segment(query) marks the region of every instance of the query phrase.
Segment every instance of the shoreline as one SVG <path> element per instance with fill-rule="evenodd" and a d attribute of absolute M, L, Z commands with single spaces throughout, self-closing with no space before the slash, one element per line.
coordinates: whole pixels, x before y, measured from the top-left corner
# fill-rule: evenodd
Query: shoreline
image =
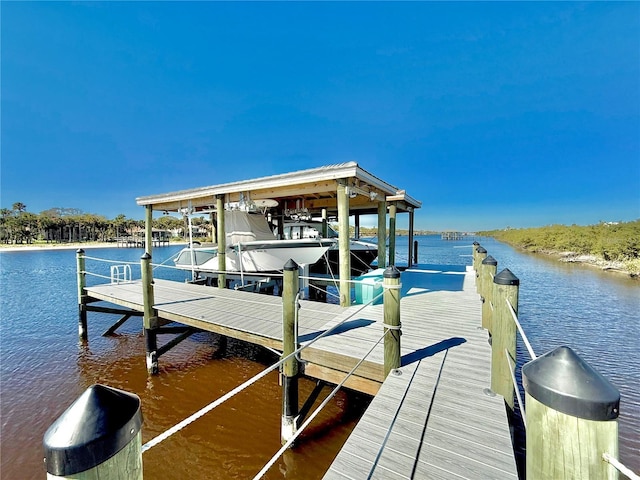
<path fill-rule="evenodd" d="M 529 250 L 519 247 L 524 252 L 542 255 L 556 260 L 563 263 L 572 263 L 582 265 L 600 270 L 605 272 L 624 276 L 640 282 L 640 274 L 626 266 L 624 262 L 618 261 L 612 261 L 601 258 L 594 255 L 581 254 L 569 251 L 559 251 L 539 249 L 535 251 Z"/>
<path fill-rule="evenodd" d="M 112 248 L 126 248 L 124 247 L 118 247 L 117 242 L 74 242 L 70 243 L 28 244 L 8 245 L 4 244 L 0 245 L 0 253 L 13 253 L 23 251 L 40 251 L 63 250 L 91 249 Z M 169 246 L 182 244 L 182 242 L 177 242 L 175 243 L 170 243 Z M 135 248 L 144 249 L 144 247 L 125 247 L 128 248 Z M 164 248 L 162 247 L 154 247 L 157 248 Z"/>

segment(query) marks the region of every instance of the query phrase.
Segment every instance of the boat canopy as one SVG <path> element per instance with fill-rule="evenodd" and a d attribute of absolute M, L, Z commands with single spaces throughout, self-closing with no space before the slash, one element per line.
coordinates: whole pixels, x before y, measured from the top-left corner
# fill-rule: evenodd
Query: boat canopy
<path fill-rule="evenodd" d="M 269 226 L 267 221 L 262 214 L 252 214 L 238 210 L 225 210 L 225 229 L 228 233 L 226 235 L 226 240 L 228 244 L 233 244 L 257 241 L 272 241 L 277 239 Z"/>

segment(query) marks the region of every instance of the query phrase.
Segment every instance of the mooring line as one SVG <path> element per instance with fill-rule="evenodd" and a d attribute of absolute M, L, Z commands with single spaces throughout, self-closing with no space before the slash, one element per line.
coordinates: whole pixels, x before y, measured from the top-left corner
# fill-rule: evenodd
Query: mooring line
<path fill-rule="evenodd" d="M 304 345 L 298 348 L 276 363 L 232 390 L 218 399 L 209 404 L 169 429 L 163 433 L 157 436 L 142 446 L 142 454 L 157 445 L 215 408 L 265 376 L 289 359 L 322 338 L 328 335 L 358 313 L 374 300 L 357 309 L 335 325 L 322 333 Z M 382 340 L 380 340 L 371 348 L 373 349 Z"/>
<path fill-rule="evenodd" d="M 292 436 L 271 459 L 256 475 L 253 480 L 257 480 L 266 474 L 276 461 L 293 443 L 302 432 L 311 422 L 317 415 L 336 394 L 339 390 L 353 374 L 381 341 L 383 340 L 387 333 L 386 331 L 370 349 L 347 374 L 344 379 L 340 382 L 317 408 L 297 430 Z"/>

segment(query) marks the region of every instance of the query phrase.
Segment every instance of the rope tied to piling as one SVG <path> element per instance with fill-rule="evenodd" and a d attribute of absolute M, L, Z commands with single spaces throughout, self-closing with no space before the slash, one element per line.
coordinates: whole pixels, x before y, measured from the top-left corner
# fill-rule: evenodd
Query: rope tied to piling
<path fill-rule="evenodd" d="M 158 436 L 157 436 L 142 446 L 141 453 L 144 453 L 203 416 L 237 394 L 244 390 L 276 369 L 293 357 L 298 355 L 303 349 L 308 347 L 317 341 L 331 333 L 357 314 L 363 309 L 373 303 L 378 297 L 356 309 L 334 326 L 328 329 L 304 345 L 298 348 L 272 365 L 261 372 L 230 391 L 226 394 L 204 407 Z M 364 359 L 354 367 L 353 371 L 361 364 Z M 386 331 L 381 338 L 382 339 L 387 333 Z M 381 341 L 379 340 L 372 349 Z"/>

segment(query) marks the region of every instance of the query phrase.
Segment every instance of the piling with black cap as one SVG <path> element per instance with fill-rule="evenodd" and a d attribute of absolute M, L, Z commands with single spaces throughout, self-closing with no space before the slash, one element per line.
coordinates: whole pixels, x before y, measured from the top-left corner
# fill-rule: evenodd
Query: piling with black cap
<path fill-rule="evenodd" d="M 602 459 L 603 453 L 608 453 L 614 458 L 618 458 L 618 422 L 620 393 L 610 382 L 568 347 L 562 346 L 525 364 L 522 369 L 523 382 L 526 398 L 526 463 L 527 479 L 563 479 L 586 478 L 609 479 L 618 478 L 617 470 Z"/>
<path fill-rule="evenodd" d="M 384 327 L 386 334 L 384 338 L 384 374 L 386 378 L 390 371 L 401 366 L 401 343 L 400 339 L 401 335 L 400 310 L 401 286 L 400 279 L 401 275 L 399 270 L 394 265 L 390 265 L 383 273 L 383 311 Z"/>
<path fill-rule="evenodd" d="M 482 261 L 487 257 L 487 251 L 484 247 L 480 246 L 476 249 L 477 254 L 475 259 L 476 263 L 474 266 L 476 273 L 476 292 L 481 294 L 482 290 L 481 280 Z"/>
<path fill-rule="evenodd" d="M 77 275 L 77 286 L 78 308 L 79 315 L 78 322 L 78 331 L 80 340 L 85 341 L 88 339 L 87 319 L 86 298 L 86 282 L 85 259 L 85 251 L 82 249 L 78 249 L 76 253 Z"/>
<path fill-rule="evenodd" d="M 516 336 L 517 328 L 511 313 L 510 304 L 517 316 L 518 310 L 518 302 L 519 280 L 509 269 L 504 269 L 494 277 L 492 302 L 494 307 L 492 319 L 492 358 L 491 389 L 496 393 L 503 396 L 506 404 L 513 412 L 514 406 L 514 397 L 515 391 L 512 378 L 516 363 Z"/>
<path fill-rule="evenodd" d="M 158 374 L 157 346 L 157 335 L 158 323 L 157 312 L 153 307 L 155 302 L 154 297 L 154 288 L 151 262 L 152 258 L 150 254 L 146 252 L 141 256 L 141 280 L 143 292 L 143 322 L 145 337 L 147 370 L 151 374 Z"/>
<path fill-rule="evenodd" d="M 296 299 L 299 289 L 299 265 L 291 258 L 284 266 L 282 302 L 283 306 L 283 346 L 282 359 L 294 352 L 297 348 L 295 340 L 297 326 L 295 322 L 296 311 L 298 307 Z M 291 439 L 297 430 L 297 418 L 299 413 L 298 390 L 298 379 L 299 367 L 295 355 L 283 363 L 281 372 L 282 394 L 281 441 L 283 445 Z"/>
<path fill-rule="evenodd" d="M 475 240 L 472 244 L 472 265 L 474 270 L 476 270 L 477 264 L 477 260 L 476 262 L 477 256 L 477 249 L 480 245 L 480 243 L 476 241 Z"/>
<path fill-rule="evenodd" d="M 107 386 L 97 384 L 88 388 L 46 431 L 43 441 L 47 479 L 65 479 L 84 480 L 102 478 L 141 480 L 143 476 L 141 431 L 142 419 L 139 396 Z"/>
<path fill-rule="evenodd" d="M 481 279 L 482 291 L 480 292 L 482 299 L 482 327 L 490 332 L 491 332 L 492 305 L 493 297 L 493 278 L 496 274 L 498 261 L 490 255 L 481 262 Z"/>

